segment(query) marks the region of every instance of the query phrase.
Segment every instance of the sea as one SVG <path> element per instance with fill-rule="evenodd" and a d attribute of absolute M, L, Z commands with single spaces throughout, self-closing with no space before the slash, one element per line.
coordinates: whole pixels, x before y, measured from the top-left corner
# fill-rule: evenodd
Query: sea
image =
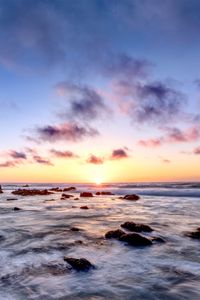
<path fill-rule="evenodd" d="M 27 299 L 42 300 L 58 299 L 63 300 L 79 299 L 96 300 L 110 299 L 125 300 L 200 300 L 200 240 L 188 237 L 186 233 L 196 230 L 200 225 L 200 182 L 171 182 L 167 183 L 122 183 L 97 185 L 93 184 L 29 184 L 28 189 L 49 189 L 53 187 L 61 188 L 75 186 L 77 190 L 66 193 L 75 196 L 61 201 L 61 191 L 45 196 L 21 196 L 11 195 L 12 191 L 23 187 L 23 184 L 2 184 L 3 192 L 0 196 L 0 300 L 23 300 Z M 151 233 L 141 233 L 148 238 L 161 237 L 166 243 L 157 243 L 147 247 L 137 247 L 129 246 L 117 240 L 105 239 L 105 233 L 110 230 L 120 229 L 120 225 L 127 221 L 149 225 L 154 229 Z M 79 258 L 86 258 L 96 267 L 86 272 L 79 272 L 73 269 L 63 260 L 64 256 Z M 125 194 L 137 194 L 141 198 L 137 201 L 133 201 L 122 199 Z M 84 191 L 91 192 L 96 196 L 90 198 L 83 198 L 78 196 Z M 114 195 L 95 195 L 99 191 L 106 191 Z M 81 206 L 88 206 L 89 209 L 80 209 Z M 14 211 L 14 206 L 21 209 Z M 78 231 L 71 230 L 78 227 Z M 6 200 L 12 198 L 17 200 Z"/>

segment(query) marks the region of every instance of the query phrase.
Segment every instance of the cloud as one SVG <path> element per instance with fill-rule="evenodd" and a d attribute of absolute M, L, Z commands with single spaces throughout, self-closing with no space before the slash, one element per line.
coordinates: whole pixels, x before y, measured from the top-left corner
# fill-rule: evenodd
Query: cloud
<path fill-rule="evenodd" d="M 3 163 L 0 163 L 0 168 L 6 168 L 9 167 L 7 168 L 12 167 L 16 167 L 16 163 L 13 161 L 7 161 Z"/>
<path fill-rule="evenodd" d="M 29 136 L 27 137 L 29 140 L 47 142 L 68 141 L 77 142 L 87 137 L 94 137 L 98 135 L 98 131 L 88 126 L 77 125 L 76 123 L 74 123 L 66 122 L 61 124 L 55 125 L 48 125 L 41 127 L 36 128 L 34 132 L 35 132 L 35 137 Z"/>
<path fill-rule="evenodd" d="M 103 164 L 104 163 L 104 159 L 100 157 L 98 157 L 94 155 L 91 154 L 87 160 L 87 163 L 94 164 L 98 164 L 96 165 L 100 164 Z"/>
<path fill-rule="evenodd" d="M 124 149 L 117 149 L 113 150 L 113 151 L 110 158 L 114 160 L 123 159 L 123 158 L 127 158 L 129 157 L 127 153 Z"/>
<path fill-rule="evenodd" d="M 139 145 L 147 147 L 155 147 L 160 146 L 164 144 L 185 143 L 198 141 L 200 138 L 200 128 L 198 127 L 192 127 L 185 129 L 180 129 L 176 127 L 167 127 L 163 129 L 164 133 L 161 137 L 156 138 L 152 139 L 142 140 L 138 141 Z"/>
<path fill-rule="evenodd" d="M 193 154 L 200 155 L 200 147 L 196 147 L 198 148 L 195 148 L 193 152 L 195 153 Z"/>
<path fill-rule="evenodd" d="M 64 104 L 66 104 L 66 108 L 63 109 L 67 111 L 60 113 L 61 117 L 66 117 L 72 119 L 77 118 L 75 119 L 80 119 L 90 121 L 98 118 L 109 113 L 111 113 L 104 103 L 103 99 L 98 93 L 95 89 L 87 86 L 82 86 L 65 81 L 58 83 L 55 87 L 58 95 L 65 96 L 66 100 Z"/>
<path fill-rule="evenodd" d="M 26 160 L 27 158 L 26 154 L 24 152 L 20 152 L 16 151 L 12 150 L 14 151 L 10 151 L 9 154 L 10 157 L 17 160 L 19 159 L 19 160 L 23 159 L 21 160 Z"/>
<path fill-rule="evenodd" d="M 38 155 L 34 155 L 33 158 L 35 162 L 41 164 L 46 165 L 53 166 L 52 162 L 50 160 L 42 158 L 42 157 Z"/>
<path fill-rule="evenodd" d="M 78 156 L 72 152 L 70 151 L 64 151 L 52 149 L 51 148 L 50 152 L 52 155 L 58 158 L 77 158 Z"/>

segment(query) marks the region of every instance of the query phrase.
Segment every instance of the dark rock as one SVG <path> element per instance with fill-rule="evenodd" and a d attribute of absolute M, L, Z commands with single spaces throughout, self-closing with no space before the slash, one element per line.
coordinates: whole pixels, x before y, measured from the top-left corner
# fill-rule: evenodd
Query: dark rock
<path fill-rule="evenodd" d="M 58 187 L 49 189 L 51 191 L 58 192 L 62 192 L 63 190 Z"/>
<path fill-rule="evenodd" d="M 64 192 L 75 190 L 76 190 L 76 188 L 72 186 L 73 187 L 64 188 L 63 191 Z"/>
<path fill-rule="evenodd" d="M 7 201 L 15 201 L 19 199 L 16 198 L 7 198 Z"/>
<path fill-rule="evenodd" d="M 90 208 L 87 206 L 81 206 L 80 209 L 85 209 L 86 210 Z"/>
<path fill-rule="evenodd" d="M 73 227 L 69 230 L 73 231 L 77 231 L 76 232 L 80 231 L 80 229 L 76 227 Z"/>
<path fill-rule="evenodd" d="M 194 239 L 200 239 L 200 227 L 195 230 L 196 231 L 186 233 L 186 237 L 187 236 Z"/>
<path fill-rule="evenodd" d="M 18 211 L 22 209 L 18 207 L 14 207 L 13 210 L 16 211 Z"/>
<path fill-rule="evenodd" d="M 122 235 L 119 239 L 120 241 L 125 242 L 129 245 L 134 246 L 145 246 L 152 245 L 152 241 L 145 237 L 137 233 L 132 233 L 130 234 L 126 234 Z"/>
<path fill-rule="evenodd" d="M 96 192 L 96 195 L 115 195 L 113 193 L 106 191 L 102 191 L 100 192 Z"/>
<path fill-rule="evenodd" d="M 69 194 L 64 194 L 64 192 L 61 196 L 61 200 L 68 199 L 74 196 Z"/>
<path fill-rule="evenodd" d="M 51 192 L 45 189 L 45 190 L 29 189 L 19 189 L 14 191 L 11 193 L 15 195 L 28 196 L 35 196 L 42 195 L 40 196 L 46 195 L 50 195 L 54 193 L 52 192 Z"/>
<path fill-rule="evenodd" d="M 126 229 L 130 231 L 137 232 L 152 232 L 153 230 L 150 226 L 143 224 L 137 224 L 133 222 L 126 222 L 122 224 L 121 223 L 121 227 Z"/>
<path fill-rule="evenodd" d="M 119 229 L 116 230 L 113 230 L 109 231 L 105 234 L 105 238 L 109 239 L 114 238 L 114 239 L 118 239 L 126 233 Z"/>
<path fill-rule="evenodd" d="M 0 194 L 4 192 L 3 191 L 1 185 L 0 186 Z"/>
<path fill-rule="evenodd" d="M 74 200 L 79 200 L 79 198 L 74 198 Z"/>
<path fill-rule="evenodd" d="M 82 192 L 80 195 L 80 197 L 93 197 L 93 194 L 90 192 Z"/>
<path fill-rule="evenodd" d="M 26 184 L 21 187 L 27 188 L 30 186 L 27 184 Z"/>
<path fill-rule="evenodd" d="M 76 258 L 68 257 L 64 257 L 64 261 L 65 261 L 74 269 L 78 271 L 87 271 L 94 267 L 87 259 L 83 258 L 78 259 Z"/>
<path fill-rule="evenodd" d="M 139 196 L 135 194 L 130 194 L 132 195 L 125 195 L 123 198 L 123 199 L 128 200 L 132 200 L 136 201 L 140 199 L 140 197 Z"/>
<path fill-rule="evenodd" d="M 163 238 L 159 237 L 153 237 L 152 239 L 153 243 L 154 241 L 160 243 L 165 243 L 166 242 Z"/>

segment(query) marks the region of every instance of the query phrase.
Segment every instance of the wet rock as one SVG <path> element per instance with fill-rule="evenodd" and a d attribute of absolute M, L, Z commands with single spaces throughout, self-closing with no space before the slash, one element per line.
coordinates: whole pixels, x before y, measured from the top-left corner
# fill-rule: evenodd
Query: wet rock
<path fill-rule="evenodd" d="M 80 229 L 76 227 L 73 227 L 69 230 L 77 232 L 81 230 Z"/>
<path fill-rule="evenodd" d="M 152 245 L 152 241 L 149 239 L 137 233 L 133 233 L 129 234 L 125 234 L 120 237 L 119 240 L 128 244 L 128 245 L 135 246 L 147 246 Z"/>
<path fill-rule="evenodd" d="M 61 196 L 61 200 L 63 200 L 68 199 L 73 197 L 73 195 L 68 194 L 64 194 L 64 192 Z"/>
<path fill-rule="evenodd" d="M 15 201 L 19 199 L 16 198 L 7 198 L 7 201 Z"/>
<path fill-rule="evenodd" d="M 154 241 L 160 243 L 165 243 L 166 242 L 163 238 L 159 237 L 153 237 L 152 239 L 153 243 Z"/>
<path fill-rule="evenodd" d="M 12 194 L 16 195 L 27 196 L 37 196 L 50 195 L 54 193 L 52 192 L 51 192 L 46 189 L 42 190 L 34 189 L 17 189 L 19 190 L 12 191 Z"/>
<path fill-rule="evenodd" d="M 76 188 L 72 186 L 71 187 L 65 188 L 64 187 L 63 192 L 72 191 L 72 190 L 76 190 Z"/>
<path fill-rule="evenodd" d="M 85 209 L 86 210 L 90 208 L 87 206 L 81 206 L 80 209 Z"/>
<path fill-rule="evenodd" d="M 191 232 L 187 232 L 186 235 L 187 236 L 194 239 L 200 239 L 200 227 L 195 230 L 196 231 Z"/>
<path fill-rule="evenodd" d="M 80 195 L 80 197 L 93 197 L 93 194 L 90 192 L 82 192 Z"/>
<path fill-rule="evenodd" d="M 58 187 L 54 188 L 49 189 L 49 191 L 60 192 L 64 191 Z"/>
<path fill-rule="evenodd" d="M 20 211 L 22 209 L 18 207 L 14 207 L 13 210 L 16 211 Z"/>
<path fill-rule="evenodd" d="M 3 235 L 0 235 L 0 242 L 6 239 L 5 238 Z"/>
<path fill-rule="evenodd" d="M 78 258 L 80 259 L 76 258 L 68 257 L 64 257 L 64 261 L 65 261 L 74 269 L 78 271 L 87 271 L 91 269 L 92 268 L 94 268 L 94 264 L 93 266 L 87 259 L 83 258 Z"/>
<path fill-rule="evenodd" d="M 125 234 L 125 232 L 119 229 L 115 230 L 108 231 L 105 235 L 105 238 L 110 239 L 115 238 L 113 239 L 118 239 Z"/>
<path fill-rule="evenodd" d="M 131 200 L 136 201 L 140 199 L 140 197 L 139 196 L 135 194 L 130 194 L 132 195 L 126 195 L 122 198 L 126 200 Z"/>
<path fill-rule="evenodd" d="M 26 184 L 21 187 L 27 188 L 30 186 L 27 184 Z"/>
<path fill-rule="evenodd" d="M 153 230 L 150 226 L 143 224 L 137 224 L 133 222 L 126 222 L 122 224 L 121 223 L 121 227 L 126 229 L 130 231 L 137 232 L 152 232 Z"/>
<path fill-rule="evenodd" d="M 3 191 L 1 185 L 0 186 L 0 194 L 4 192 Z"/>
<path fill-rule="evenodd" d="M 79 200 L 79 198 L 74 198 L 74 200 Z"/>
<path fill-rule="evenodd" d="M 101 192 L 96 192 L 96 195 L 115 195 L 113 193 L 106 191 L 99 191 Z"/>

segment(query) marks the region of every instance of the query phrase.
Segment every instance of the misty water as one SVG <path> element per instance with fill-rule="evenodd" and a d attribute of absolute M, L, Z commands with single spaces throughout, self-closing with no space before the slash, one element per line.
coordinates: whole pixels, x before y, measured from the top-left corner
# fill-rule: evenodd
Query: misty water
<path fill-rule="evenodd" d="M 60 200 L 61 193 L 45 196 L 24 197 L 11 195 L 11 191 L 17 189 L 20 185 L 3 185 L 4 194 L 0 194 L 0 299 L 45 299 L 88 299 L 93 300 L 108 299 L 171 300 L 200 299 L 200 241 L 185 236 L 185 232 L 194 230 L 200 226 L 200 185 L 188 183 L 183 184 L 131 184 L 105 186 L 101 189 L 95 186 L 83 185 L 78 185 L 75 193 L 70 193 L 77 197 L 80 191 L 85 190 L 95 192 L 99 190 L 113 191 L 114 196 L 96 196 L 92 198 L 85 198 Z M 162 237 L 167 243 L 156 243 L 149 247 L 139 248 L 128 246 L 116 240 L 107 240 L 103 237 L 108 230 L 120 228 L 120 224 L 126 221 L 131 221 L 148 224 L 153 228 L 154 232 L 143 234 L 150 237 L 157 236 Z M 85 272 L 72 271 L 63 259 L 64 256 L 83 257 L 95 265 L 95 269 Z M 142 198 L 136 202 L 119 199 L 119 196 L 128 193 L 138 193 Z M 47 188 L 52 186 L 38 185 L 40 186 L 31 185 L 35 188 Z M 90 208 L 86 211 L 79 208 L 84 204 Z M 78 227 L 81 231 L 72 231 L 71 227 Z M 20 211 L 14 211 L 13 207 L 20 207 Z M 18 200 L 7 201 L 11 197 Z"/>

